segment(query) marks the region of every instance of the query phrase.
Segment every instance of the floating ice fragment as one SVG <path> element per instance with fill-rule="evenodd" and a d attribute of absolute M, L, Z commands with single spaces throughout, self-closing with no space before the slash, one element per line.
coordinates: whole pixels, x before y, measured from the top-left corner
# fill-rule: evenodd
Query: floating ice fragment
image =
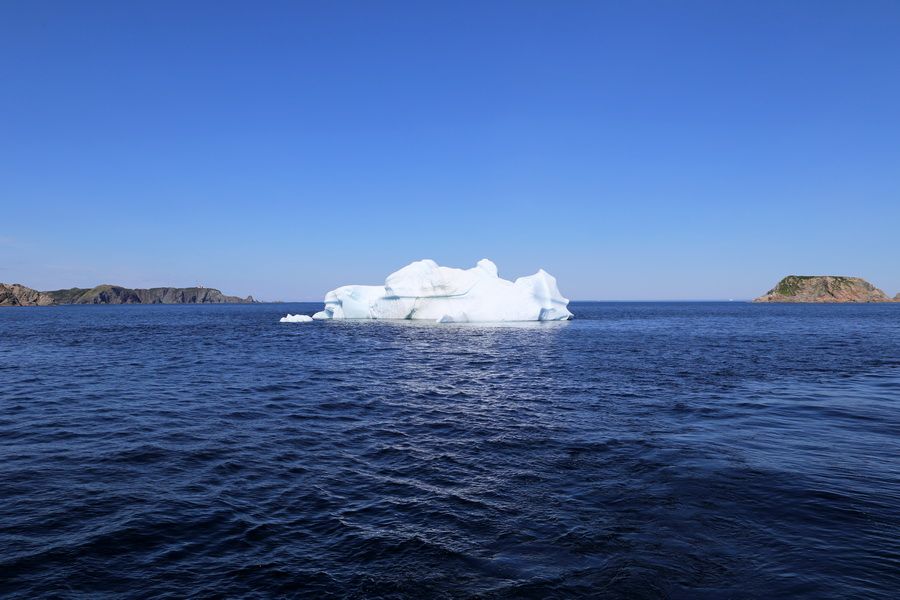
<path fill-rule="evenodd" d="M 428 259 L 414 262 L 388 276 L 384 286 L 347 285 L 326 293 L 324 310 L 314 314 L 312 319 L 413 319 L 430 320 L 442 323 L 459 322 L 547 321 L 567 320 L 574 316 L 567 309 L 568 300 L 560 294 L 555 278 L 542 270 L 531 276 L 520 278 L 513 282 L 499 278 L 496 265 L 488 259 L 479 260 L 475 267 L 467 270 L 440 266 Z"/>
<path fill-rule="evenodd" d="M 286 323 L 303 323 L 312 322 L 313 318 L 307 315 L 301 314 L 292 315 L 288 313 L 286 316 L 281 318 L 279 322 Z"/>

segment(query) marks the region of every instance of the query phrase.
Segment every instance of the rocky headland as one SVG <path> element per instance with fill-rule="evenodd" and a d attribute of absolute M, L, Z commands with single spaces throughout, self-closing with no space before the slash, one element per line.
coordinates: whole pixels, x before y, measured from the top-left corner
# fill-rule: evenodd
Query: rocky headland
<path fill-rule="evenodd" d="M 48 306 L 54 304 L 54 300 L 48 295 L 20 284 L 8 284 L 0 283 L 0 306 Z"/>
<path fill-rule="evenodd" d="M 18 284 L 0 284 L 0 306 L 43 306 L 73 304 L 208 304 L 231 303 L 251 303 L 256 302 L 251 295 L 244 298 L 226 295 L 214 288 L 198 287 L 181 288 L 163 287 L 145 289 L 137 288 L 128 288 L 112 285 L 102 285 L 91 288 L 74 288 L 41 292 Z"/>
<path fill-rule="evenodd" d="M 784 278 L 763 296 L 756 298 L 754 302 L 817 303 L 874 303 L 900 301 L 900 293 L 892 299 L 881 290 L 863 279 L 856 277 L 834 276 L 805 276 L 791 275 Z"/>

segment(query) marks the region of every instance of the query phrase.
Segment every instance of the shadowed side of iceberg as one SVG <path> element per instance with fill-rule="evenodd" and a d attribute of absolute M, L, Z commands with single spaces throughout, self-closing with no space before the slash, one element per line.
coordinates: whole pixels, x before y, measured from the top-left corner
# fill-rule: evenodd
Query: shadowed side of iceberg
<path fill-rule="evenodd" d="M 550 321 L 571 319 L 573 315 L 567 308 L 568 300 L 561 295 L 554 277 L 542 270 L 533 275 L 520 278 L 513 282 L 500 278 L 495 263 L 483 258 L 472 269 L 460 269 L 440 266 L 432 260 L 427 259 L 414 262 L 388 276 L 384 286 L 347 285 L 328 292 L 323 310 L 312 316 L 317 320 L 340 319 L 397 319 L 430 320 L 443 323 L 456 322 Z"/>

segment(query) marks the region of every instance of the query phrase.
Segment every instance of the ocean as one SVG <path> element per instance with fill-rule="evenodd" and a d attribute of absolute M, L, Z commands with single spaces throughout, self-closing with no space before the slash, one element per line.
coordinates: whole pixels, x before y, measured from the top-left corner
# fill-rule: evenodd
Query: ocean
<path fill-rule="evenodd" d="M 76 306 L 0 309 L 0 596 L 7 598 L 573 598 L 896 598 L 900 585 L 900 305 L 757 305 L 746 303 L 572 303 L 572 322 L 507 325 L 440 325 L 412 322 L 278 323 L 283 314 L 318 310 L 317 304 Z"/>

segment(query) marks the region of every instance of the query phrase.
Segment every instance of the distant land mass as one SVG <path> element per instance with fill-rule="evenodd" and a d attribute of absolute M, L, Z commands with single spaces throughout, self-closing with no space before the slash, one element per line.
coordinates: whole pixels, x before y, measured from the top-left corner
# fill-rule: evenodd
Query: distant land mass
<path fill-rule="evenodd" d="M 824 303 L 871 303 L 900 301 L 900 293 L 892 299 L 881 290 L 863 279 L 856 277 L 834 276 L 805 276 L 791 275 L 784 278 L 763 296 L 756 298 L 754 302 Z"/>
<path fill-rule="evenodd" d="M 0 306 L 43 306 L 73 304 L 190 304 L 251 303 L 256 302 L 251 295 L 244 298 L 224 295 L 221 291 L 213 288 L 199 287 L 178 288 L 170 287 L 163 287 L 144 289 L 139 288 L 135 289 L 112 285 L 100 285 L 90 289 L 74 288 L 41 292 L 19 284 L 0 284 Z"/>

